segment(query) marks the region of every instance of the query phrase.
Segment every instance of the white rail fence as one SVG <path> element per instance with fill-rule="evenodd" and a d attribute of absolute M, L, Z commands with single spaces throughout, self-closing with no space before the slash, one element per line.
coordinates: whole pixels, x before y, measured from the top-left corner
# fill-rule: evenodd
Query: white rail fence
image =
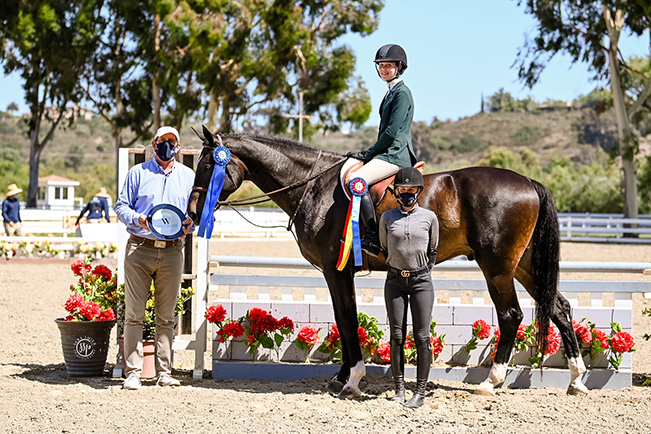
<path fill-rule="evenodd" d="M 297 329 L 307 324 L 320 328 L 320 340 L 326 337 L 330 325 L 334 323 L 334 316 L 325 280 L 321 275 L 307 275 L 307 270 L 313 268 L 304 259 L 214 256 L 202 267 L 200 258 L 209 256 L 206 242 L 200 249 L 195 318 L 198 332 L 195 342 L 182 344 L 183 348 L 198 351 L 207 337 L 207 325 L 204 316 L 209 291 L 225 295 L 212 303 L 224 305 L 230 318 L 242 317 L 251 307 L 260 307 L 279 317 L 287 316 L 295 321 Z M 438 278 L 446 272 L 477 271 L 475 262 L 454 260 L 437 265 L 434 270 L 433 288 L 440 294 L 433 307 L 433 319 L 437 322 L 436 333 L 445 335 L 446 348 L 438 359 L 469 365 L 484 365 L 489 359 L 489 349 L 486 344 L 468 354 L 462 349 L 471 337 L 471 324 L 478 319 L 483 319 L 493 326 L 497 325 L 496 313 L 488 297 L 484 279 Z M 560 290 L 571 303 L 575 319 L 589 318 L 601 331 L 610 332 L 612 322 L 620 323 L 625 331 L 632 331 L 632 293 L 651 293 L 651 281 L 585 281 L 561 280 Z M 234 361 L 252 360 L 243 341 L 237 340 L 226 345 L 218 343 L 213 329 L 213 378 L 292 378 L 304 368 L 297 367 L 292 375 L 278 377 L 279 364 L 265 365 L 249 364 L 241 365 Z M 379 326 L 387 335 L 388 323 L 383 298 L 384 277 L 355 277 L 358 311 L 377 317 Z M 629 352 L 624 358 L 619 370 L 591 369 L 584 379 L 589 388 L 618 388 L 630 386 L 632 381 L 632 358 Z M 561 271 L 577 273 L 649 273 L 651 263 L 615 263 L 561 262 Z M 569 381 L 569 372 L 565 369 L 546 369 L 544 378 L 514 370 L 506 385 L 536 387 L 547 386 L 566 387 Z M 432 369 L 431 379 L 443 378 L 471 382 L 481 381 L 486 375 L 472 370 L 485 368 L 446 368 Z M 294 335 L 282 344 L 279 353 L 258 350 L 257 360 L 300 361 L 306 356 L 292 343 Z M 302 275 L 253 274 L 221 272 L 226 266 L 249 269 L 293 269 Z M 517 283 L 518 296 L 525 315 L 523 323 L 531 323 L 534 313 L 534 304 L 524 289 Z M 560 351 L 547 359 L 543 366 L 554 368 L 564 367 L 564 360 Z M 196 352 L 195 376 L 199 376 L 203 369 L 203 355 Z M 517 353 L 515 363 L 520 364 L 533 354 L 533 349 L 526 353 Z M 593 361 L 593 367 L 607 368 L 607 360 L 602 356 Z M 314 350 L 309 356 L 315 362 L 326 356 Z M 198 283 L 202 274 L 206 276 L 205 287 Z M 391 374 L 385 367 L 379 367 L 383 374 Z M 217 273 L 209 272 L 210 267 L 218 269 Z M 264 373 L 255 374 L 262 365 Z"/>
<path fill-rule="evenodd" d="M 651 243 L 651 215 L 642 215 L 637 219 L 626 219 L 620 214 L 560 213 L 559 222 L 562 240 L 567 241 L 611 242 L 620 243 Z M 213 233 L 215 238 L 240 237 L 292 238 L 287 230 L 288 216 L 279 209 L 250 207 L 243 209 L 238 209 L 239 213 L 231 209 L 224 208 L 215 213 L 215 229 Z M 23 230 L 26 235 L 35 234 L 59 234 L 63 236 L 74 236 L 76 231 L 74 223 L 80 210 L 57 210 L 23 209 L 21 215 L 23 222 Z M 100 241 L 115 241 L 113 230 Z M 112 221 L 117 218 L 111 208 Z M 93 235 L 94 240 L 101 236 Z"/>

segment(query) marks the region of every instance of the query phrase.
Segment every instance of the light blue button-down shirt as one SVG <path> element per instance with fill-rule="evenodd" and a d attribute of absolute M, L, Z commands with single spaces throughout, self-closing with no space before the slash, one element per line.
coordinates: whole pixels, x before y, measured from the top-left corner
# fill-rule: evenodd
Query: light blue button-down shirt
<path fill-rule="evenodd" d="M 195 174 L 192 169 L 176 161 L 169 172 L 166 174 L 155 158 L 132 167 L 127 174 L 125 182 L 114 207 L 118 219 L 127 226 L 127 231 L 134 235 L 154 240 L 159 239 L 151 232 L 146 230 L 140 225 L 139 218 L 141 214 L 147 215 L 152 208 L 160 204 L 170 204 L 175 206 L 185 213 L 194 182 Z"/>

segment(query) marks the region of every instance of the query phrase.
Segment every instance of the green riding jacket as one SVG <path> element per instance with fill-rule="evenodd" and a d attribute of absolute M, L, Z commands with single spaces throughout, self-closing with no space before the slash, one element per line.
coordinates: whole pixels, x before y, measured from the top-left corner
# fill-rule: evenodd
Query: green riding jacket
<path fill-rule="evenodd" d="M 367 160 L 377 158 L 402 167 L 411 167 L 417 162 L 411 136 L 411 126 L 413 118 L 414 106 L 412 95 L 409 88 L 401 81 L 396 84 L 383 101 L 380 107 L 380 113 L 381 117 L 377 142 L 364 153 Z"/>

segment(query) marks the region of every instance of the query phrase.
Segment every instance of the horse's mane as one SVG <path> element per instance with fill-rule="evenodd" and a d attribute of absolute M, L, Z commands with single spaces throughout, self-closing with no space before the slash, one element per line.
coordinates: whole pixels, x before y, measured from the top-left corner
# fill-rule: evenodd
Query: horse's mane
<path fill-rule="evenodd" d="M 308 152 L 318 153 L 320 150 L 324 154 L 337 157 L 341 157 L 341 154 L 330 151 L 324 150 L 308 145 L 295 140 L 284 138 L 270 136 L 246 134 L 225 134 L 222 136 L 237 139 L 242 139 L 249 138 L 266 144 L 279 145 L 285 148 L 291 148 L 291 150 L 296 150 L 296 148 L 304 150 Z"/>

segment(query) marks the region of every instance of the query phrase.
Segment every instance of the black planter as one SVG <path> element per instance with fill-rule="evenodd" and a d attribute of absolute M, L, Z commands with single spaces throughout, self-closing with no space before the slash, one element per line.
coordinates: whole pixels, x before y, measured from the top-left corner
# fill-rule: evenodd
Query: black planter
<path fill-rule="evenodd" d="M 103 375 L 109 346 L 111 329 L 117 321 L 66 321 L 62 319 L 56 320 L 61 336 L 62 346 L 67 373 L 73 376 L 99 376 Z"/>

